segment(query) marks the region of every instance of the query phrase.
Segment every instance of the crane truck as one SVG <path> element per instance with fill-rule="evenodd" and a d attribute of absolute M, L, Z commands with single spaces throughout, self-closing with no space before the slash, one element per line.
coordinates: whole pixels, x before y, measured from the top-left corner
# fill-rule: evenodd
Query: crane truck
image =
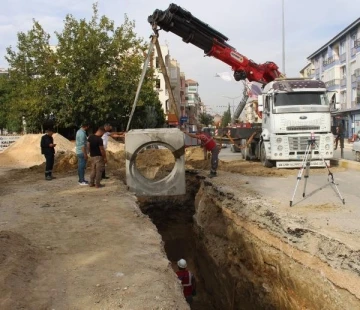
<path fill-rule="evenodd" d="M 253 113 L 257 116 L 253 122 L 249 121 L 244 126 L 231 128 L 231 136 L 240 142 L 240 148 L 246 158 L 260 160 L 264 166 L 269 167 L 287 168 L 300 167 L 304 158 L 310 137 L 315 139 L 317 147 L 312 150 L 312 157 L 311 166 L 323 167 L 333 156 L 333 136 L 331 129 L 330 109 L 324 82 L 317 80 L 284 77 L 275 63 L 270 61 L 258 64 L 236 51 L 236 49 L 227 43 L 228 38 L 194 16 L 188 11 L 175 4 L 171 4 L 165 11 L 157 9 L 147 18 L 154 31 L 162 30 L 173 33 L 182 38 L 185 43 L 190 43 L 203 50 L 206 56 L 211 56 L 231 66 L 236 81 L 259 82 L 262 86 L 261 94 L 257 97 L 257 103 L 251 105 Z M 235 113 L 238 117 L 248 102 L 249 94 L 246 91 Z"/>

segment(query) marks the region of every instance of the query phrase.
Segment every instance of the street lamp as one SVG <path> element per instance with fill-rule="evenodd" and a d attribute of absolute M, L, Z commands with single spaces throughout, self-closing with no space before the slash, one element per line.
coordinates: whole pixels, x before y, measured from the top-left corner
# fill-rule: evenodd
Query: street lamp
<path fill-rule="evenodd" d="M 234 100 L 239 98 L 243 96 L 231 97 L 228 96 L 223 95 L 221 96 L 232 100 L 233 101 L 232 105 L 233 115 L 234 113 L 234 106 L 235 108 Z"/>

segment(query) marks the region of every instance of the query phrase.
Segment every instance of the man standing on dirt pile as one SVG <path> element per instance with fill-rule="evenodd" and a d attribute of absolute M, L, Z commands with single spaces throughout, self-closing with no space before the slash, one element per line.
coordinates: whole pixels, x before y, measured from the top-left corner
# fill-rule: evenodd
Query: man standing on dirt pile
<path fill-rule="evenodd" d="M 211 168 L 209 176 L 211 178 L 216 176 L 217 174 L 218 161 L 219 149 L 214 139 L 210 136 L 202 132 L 202 130 L 201 126 L 197 126 L 197 133 L 195 134 L 189 133 L 185 131 L 182 132 L 190 137 L 201 140 L 201 146 L 206 149 L 206 150 L 211 152 Z"/>
<path fill-rule="evenodd" d="M 78 161 L 78 169 L 79 185 L 88 185 L 88 183 L 85 179 L 85 172 L 88 158 L 87 141 L 87 137 L 86 130 L 88 130 L 89 126 L 88 124 L 82 124 L 82 125 L 76 134 L 76 145 L 75 149 Z"/>
<path fill-rule="evenodd" d="M 106 151 L 108 143 L 109 136 L 113 138 L 120 138 L 124 137 L 124 133 L 122 132 L 111 132 L 112 128 L 112 126 L 108 123 L 104 125 L 105 132 L 102 136 L 103 144 L 105 151 Z M 106 177 L 105 166 L 102 174 L 102 179 L 108 179 L 108 177 Z"/>
<path fill-rule="evenodd" d="M 196 294 L 196 284 L 194 275 L 188 270 L 186 269 L 187 267 L 187 263 L 185 259 L 180 259 L 177 263 L 179 269 L 176 273 L 183 286 L 183 290 L 186 301 L 190 304 L 191 304 L 193 300 L 193 296 L 197 295 Z"/>
<path fill-rule="evenodd" d="M 56 144 L 54 144 L 53 137 L 52 138 L 53 133 L 53 129 L 46 129 L 46 134 L 42 136 L 40 145 L 41 147 L 41 152 L 45 157 L 46 162 L 45 173 L 45 179 L 49 181 L 50 179 L 51 181 L 54 177 L 52 175 L 52 171 L 54 164 L 54 160 L 55 148 Z"/>
<path fill-rule="evenodd" d="M 94 135 L 89 135 L 87 146 L 90 152 L 90 160 L 91 168 L 90 181 L 89 186 L 99 188 L 103 186 L 100 184 L 103 170 L 107 161 L 106 154 L 103 144 L 102 136 L 105 132 L 104 127 L 100 127 Z"/>

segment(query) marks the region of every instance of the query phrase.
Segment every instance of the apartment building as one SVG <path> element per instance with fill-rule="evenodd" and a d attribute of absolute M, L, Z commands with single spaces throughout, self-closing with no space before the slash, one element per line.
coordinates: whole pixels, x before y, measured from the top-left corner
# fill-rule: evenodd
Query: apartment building
<path fill-rule="evenodd" d="M 186 109 L 186 113 L 188 117 L 188 120 L 189 124 L 195 124 L 197 123 L 197 119 L 202 110 L 203 104 L 199 95 L 198 89 L 199 85 L 198 82 L 191 79 L 187 79 L 186 81 L 185 79 L 185 89 Z"/>
<path fill-rule="evenodd" d="M 333 92 L 330 98 L 333 126 L 336 126 L 342 123 L 346 131 L 346 138 L 350 138 L 360 130 L 360 18 L 357 19 L 307 58 L 309 62 L 300 72 L 300 76 L 318 79 L 324 81 L 329 91 Z"/>

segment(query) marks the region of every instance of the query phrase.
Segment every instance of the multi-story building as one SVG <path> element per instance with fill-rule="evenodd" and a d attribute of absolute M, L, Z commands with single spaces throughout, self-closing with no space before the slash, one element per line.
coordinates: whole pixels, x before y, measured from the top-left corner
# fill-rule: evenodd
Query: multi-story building
<path fill-rule="evenodd" d="M 185 79 L 185 89 L 186 109 L 186 113 L 188 117 L 188 120 L 189 124 L 197 124 L 197 119 L 199 115 L 201 112 L 201 108 L 203 104 L 200 97 L 199 98 L 198 87 L 199 86 L 198 82 L 191 79 L 187 79 L 186 81 Z"/>
<path fill-rule="evenodd" d="M 341 122 L 345 129 L 346 137 L 352 137 L 360 131 L 360 17 L 308 57 L 309 64 L 299 72 L 302 76 L 317 79 L 324 81 L 329 91 L 334 92 L 330 97 L 331 108 L 333 117 L 333 125 L 337 127 Z"/>
<path fill-rule="evenodd" d="M 179 124 L 175 113 L 181 117 L 181 78 L 180 65 L 175 59 L 171 59 L 169 49 L 165 44 L 160 46 L 166 69 L 170 82 L 170 84 L 175 101 L 176 111 L 171 107 L 170 103 L 168 90 L 165 83 L 165 79 L 160 65 L 159 56 L 156 49 L 154 49 L 150 65 L 153 69 L 156 82 L 155 88 L 159 95 L 159 99 L 162 105 L 165 114 L 165 118 L 168 126 L 178 126 Z"/>
<path fill-rule="evenodd" d="M 186 81 L 185 74 L 186 73 L 182 72 L 180 74 L 180 114 L 183 121 L 183 122 L 187 122 L 186 103 Z"/>

